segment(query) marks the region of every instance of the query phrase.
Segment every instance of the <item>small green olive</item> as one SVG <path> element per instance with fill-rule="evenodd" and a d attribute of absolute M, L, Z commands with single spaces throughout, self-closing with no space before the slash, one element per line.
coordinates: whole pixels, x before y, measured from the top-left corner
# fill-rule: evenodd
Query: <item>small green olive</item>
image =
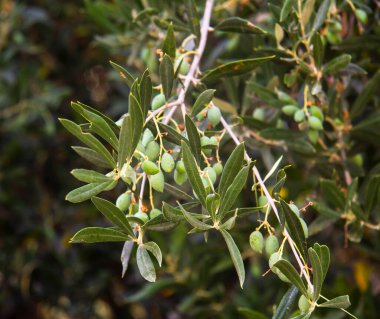
<path fill-rule="evenodd" d="M 310 127 L 315 130 L 323 130 L 323 126 L 321 120 L 315 116 L 310 116 L 308 120 Z"/>
<path fill-rule="evenodd" d="M 158 216 L 162 215 L 162 214 L 161 210 L 157 209 L 158 208 L 154 208 L 150 211 L 149 215 L 150 219 L 152 219 Z"/>
<path fill-rule="evenodd" d="M 207 117 L 210 123 L 214 126 L 218 125 L 221 119 L 221 112 L 219 108 L 215 106 L 212 106 L 207 112 Z"/>
<path fill-rule="evenodd" d="M 286 105 L 284 106 L 283 106 L 281 110 L 282 110 L 283 113 L 289 116 L 291 116 L 298 110 L 300 109 L 296 106 L 294 105 Z"/>
<path fill-rule="evenodd" d="M 158 157 L 160 153 L 160 146 L 157 142 L 153 141 L 150 141 L 147 146 L 145 151 L 145 155 L 147 156 L 150 161 L 155 161 Z"/>
<path fill-rule="evenodd" d="M 116 201 L 116 207 L 117 207 L 122 211 L 124 212 L 128 210 L 131 203 L 131 196 L 130 192 L 125 192 L 118 197 Z"/>
<path fill-rule="evenodd" d="M 215 172 L 218 176 L 222 173 L 223 169 L 223 167 L 222 163 L 218 162 L 219 163 L 215 163 L 213 166 L 213 168 Z"/>
<path fill-rule="evenodd" d="M 143 162 L 141 167 L 144 172 L 149 175 L 154 175 L 158 173 L 159 172 L 159 168 L 158 167 L 154 162 L 147 160 Z"/>
<path fill-rule="evenodd" d="M 163 94 L 159 94 L 155 96 L 152 101 L 152 110 L 155 110 L 161 107 L 165 104 L 165 95 Z"/>
<path fill-rule="evenodd" d="M 269 235 L 266 240 L 265 243 L 265 249 L 267 256 L 269 256 L 276 252 L 279 248 L 279 243 L 277 237 L 273 235 Z"/>
<path fill-rule="evenodd" d="M 172 155 L 168 153 L 164 153 L 162 156 L 161 161 L 161 166 L 164 171 L 168 173 L 172 172 L 173 168 L 174 170 L 175 164 L 174 160 L 172 156 Z"/>
<path fill-rule="evenodd" d="M 255 231 L 250 234 L 249 241 L 251 247 L 255 252 L 262 253 L 264 246 L 264 240 L 263 236 L 260 231 Z"/>
<path fill-rule="evenodd" d="M 308 312 L 310 308 L 310 304 L 307 298 L 303 295 L 301 295 L 300 299 L 299 297 L 298 306 L 299 308 L 302 313 L 306 313 Z"/>
<path fill-rule="evenodd" d="M 304 121 L 305 119 L 305 114 L 303 110 L 299 110 L 295 112 L 294 115 L 294 120 L 299 123 Z"/>
<path fill-rule="evenodd" d="M 164 188 L 165 180 L 164 175 L 161 170 L 158 173 L 151 176 L 150 179 L 150 184 L 154 190 L 158 191 L 159 192 L 163 192 Z"/>

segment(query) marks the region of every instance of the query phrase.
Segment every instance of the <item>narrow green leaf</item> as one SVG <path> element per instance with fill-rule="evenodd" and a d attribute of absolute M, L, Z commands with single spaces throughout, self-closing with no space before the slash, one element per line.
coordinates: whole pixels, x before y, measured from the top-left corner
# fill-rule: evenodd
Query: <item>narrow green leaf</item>
<path fill-rule="evenodd" d="M 122 278 L 123 278 L 128 268 L 129 262 L 134 244 L 134 241 L 126 241 L 123 246 L 122 252 L 121 255 L 122 273 Z"/>
<path fill-rule="evenodd" d="M 114 132 L 105 120 L 104 118 L 90 111 L 83 108 L 80 104 L 71 101 L 71 107 L 91 124 L 90 127 L 91 130 L 102 138 L 107 142 L 115 149 L 117 149 L 117 142 L 118 144 L 117 138 Z"/>
<path fill-rule="evenodd" d="M 239 60 L 227 63 L 210 70 L 204 73 L 203 77 L 200 79 L 203 81 L 214 81 L 222 77 L 228 77 L 245 74 L 251 71 L 257 67 L 270 60 L 276 56 L 268 56 L 266 57 L 255 58 L 251 59 Z"/>
<path fill-rule="evenodd" d="M 204 231 L 213 228 L 212 226 L 202 222 L 192 216 L 191 213 L 187 212 L 182 206 L 179 202 L 177 202 L 185 218 L 194 228 Z"/>
<path fill-rule="evenodd" d="M 323 44 L 321 36 L 319 33 L 315 33 L 313 37 L 312 36 L 313 51 L 313 55 L 315 63 L 318 69 L 319 68 L 321 67 L 323 62 L 325 50 L 324 44 Z"/>
<path fill-rule="evenodd" d="M 316 14 L 316 16 L 314 20 L 312 30 L 314 31 L 318 31 L 325 21 L 330 5 L 331 0 L 323 0 L 323 1 L 318 10 Z"/>
<path fill-rule="evenodd" d="M 184 142 L 189 143 L 187 139 L 181 134 L 178 132 L 172 127 L 163 123 L 159 122 L 158 124 L 159 128 L 162 133 L 166 133 L 163 138 L 167 140 L 167 141 L 177 145 L 181 145 L 181 141 L 186 141 Z M 152 132 L 156 132 L 154 123 L 153 125 L 148 125 L 148 127 Z"/>
<path fill-rule="evenodd" d="M 185 168 L 190 182 L 194 190 L 203 206 L 206 207 L 206 191 L 202 182 L 197 164 L 195 159 L 191 152 L 189 147 L 186 142 L 182 141 L 181 143 L 182 149 L 182 154 Z"/>
<path fill-rule="evenodd" d="M 331 60 L 323 66 L 323 72 L 326 74 L 335 74 L 348 66 L 351 60 L 351 56 L 348 54 L 343 54 Z"/>
<path fill-rule="evenodd" d="M 308 24 L 310 20 L 312 13 L 314 12 L 315 0 L 307 0 L 302 9 L 300 20 L 303 26 L 306 27 Z"/>
<path fill-rule="evenodd" d="M 79 231 L 70 239 L 70 243 L 87 243 L 110 242 L 120 242 L 129 240 L 129 237 L 125 234 L 121 232 L 111 228 L 91 227 L 87 227 Z"/>
<path fill-rule="evenodd" d="M 213 89 L 208 89 L 204 91 L 198 96 L 198 97 L 195 102 L 192 109 L 191 115 L 194 116 L 196 115 L 206 107 L 212 100 L 214 96 L 215 90 Z"/>
<path fill-rule="evenodd" d="M 138 144 L 142 134 L 144 123 L 143 113 L 140 105 L 137 99 L 134 95 L 130 94 L 129 97 L 129 112 L 131 119 L 131 123 L 132 137 L 131 146 L 129 149 L 130 153 L 126 155 L 129 159 L 132 156 Z"/>
<path fill-rule="evenodd" d="M 323 271 L 321 262 L 319 257 L 317 253 L 313 248 L 309 248 L 308 251 L 309 256 L 313 271 L 313 284 L 314 288 L 313 301 L 317 301 L 321 292 L 322 287 L 323 283 Z"/>
<path fill-rule="evenodd" d="M 185 115 L 185 124 L 189 142 L 191 150 L 199 166 L 200 161 L 201 147 L 201 143 L 199 133 L 197 128 L 194 123 L 188 115 Z"/>
<path fill-rule="evenodd" d="M 334 181 L 330 180 L 323 179 L 320 183 L 323 194 L 326 201 L 334 208 L 338 208 L 342 210 L 344 210 L 345 204 L 345 197 L 341 190 L 339 188 Z"/>
<path fill-rule="evenodd" d="M 129 160 L 132 152 L 131 150 L 132 148 L 132 140 L 133 138 L 132 123 L 130 114 L 127 114 L 124 118 L 122 124 L 119 135 L 118 150 L 118 162 L 117 164 L 119 172 L 121 170 L 125 162 Z"/>
<path fill-rule="evenodd" d="M 350 115 L 352 119 L 359 117 L 362 114 L 371 98 L 373 98 L 374 94 L 378 89 L 380 85 L 380 70 L 378 70 L 372 78 L 368 81 L 363 90 L 358 96 L 355 101 L 353 105 L 351 110 Z"/>
<path fill-rule="evenodd" d="M 114 167 L 102 156 L 97 152 L 96 151 L 89 148 L 77 146 L 72 146 L 72 149 L 80 156 L 96 166 L 103 168 L 113 169 Z"/>
<path fill-rule="evenodd" d="M 170 57 L 169 57 L 166 53 L 162 59 L 159 69 L 160 76 L 160 80 L 162 85 L 162 87 L 166 100 L 168 100 L 171 96 L 171 92 L 173 87 L 174 77 L 174 67 Z"/>
<path fill-rule="evenodd" d="M 162 232 L 173 229 L 177 226 L 179 222 L 177 221 L 172 220 L 168 220 L 165 215 L 162 214 L 154 218 L 147 221 L 142 227 L 145 230 Z M 181 213 L 181 217 L 183 220 L 183 217 Z"/>
<path fill-rule="evenodd" d="M 164 41 L 163 40 L 162 51 L 163 53 L 168 55 L 169 56 L 174 60 L 176 55 L 176 40 L 174 34 L 173 25 L 174 24 L 170 23 L 168 28 L 167 31 Z"/>
<path fill-rule="evenodd" d="M 376 206 L 377 199 L 379 195 L 380 183 L 380 175 L 376 174 L 377 175 L 371 175 L 368 180 L 368 182 L 365 186 L 364 199 L 364 209 L 367 215 L 368 216 Z"/>
<path fill-rule="evenodd" d="M 337 308 L 344 309 L 348 308 L 351 305 L 348 294 L 343 296 L 340 296 L 330 300 L 318 305 L 318 307 L 329 308 Z"/>
<path fill-rule="evenodd" d="M 88 146 L 95 151 L 104 158 L 111 167 L 115 167 L 117 165 L 116 164 L 112 156 L 103 144 L 91 134 L 89 133 L 83 133 L 79 125 L 69 120 L 65 119 L 59 119 L 62 124 L 70 133 L 76 137 L 82 142 Z"/>
<path fill-rule="evenodd" d="M 139 87 L 139 92 L 141 105 L 143 113 L 143 117 L 145 118 L 151 105 L 152 95 L 152 83 L 149 70 L 147 68 L 142 75 Z"/>
<path fill-rule="evenodd" d="M 139 245 L 137 249 L 136 255 L 137 263 L 138 268 L 143 278 L 150 282 L 155 282 L 156 280 L 156 274 L 154 266 L 152 261 L 147 250 L 146 249 L 143 245 Z"/>
<path fill-rule="evenodd" d="M 313 246 L 314 249 L 318 255 L 321 263 L 322 271 L 322 281 L 324 281 L 330 264 L 330 253 L 329 248 L 325 245 L 320 245 L 317 243 L 316 242 Z"/>
<path fill-rule="evenodd" d="M 200 37 L 201 36 L 200 29 L 200 20 L 198 11 L 196 5 L 195 0 L 188 0 L 189 25 L 191 32 L 196 36 L 195 41 L 197 45 L 199 45 Z"/>
<path fill-rule="evenodd" d="M 270 170 L 266 175 L 263 180 L 263 182 L 264 182 L 269 179 L 276 170 L 278 167 L 283 157 L 284 156 L 280 156 L 280 157 L 275 163 Z"/>
<path fill-rule="evenodd" d="M 232 237 L 226 230 L 220 229 L 220 233 L 221 233 L 227 245 L 229 251 L 238 276 L 241 288 L 243 288 L 243 286 L 245 279 L 245 271 L 243 261 L 239 250 L 234 241 Z"/>
<path fill-rule="evenodd" d="M 307 289 L 305 285 L 297 271 L 287 260 L 282 259 L 280 260 L 274 264 L 274 267 L 277 267 L 290 281 L 293 285 L 297 287 L 304 296 L 308 296 Z"/>
<path fill-rule="evenodd" d="M 281 199 L 281 206 L 284 213 L 288 230 L 295 244 L 298 248 L 303 257 L 305 261 L 307 257 L 307 248 L 305 235 L 303 231 L 302 225 L 299 218 L 294 213 L 289 206 L 285 201 Z"/>
<path fill-rule="evenodd" d="M 135 79 L 133 77 L 127 70 L 115 62 L 109 61 L 112 67 L 118 72 L 120 76 L 127 85 L 131 88 Z"/>
<path fill-rule="evenodd" d="M 233 32 L 251 34 L 266 34 L 267 32 L 249 21 L 241 18 L 239 17 L 230 17 L 220 22 L 215 28 L 215 30 L 229 32 Z"/>
<path fill-rule="evenodd" d="M 111 180 L 113 181 L 109 181 L 101 183 L 92 183 L 84 185 L 71 191 L 66 195 L 65 199 L 70 202 L 75 203 L 83 202 L 83 201 L 87 200 L 103 191 L 107 188 L 112 184 L 116 182 L 116 181 Z"/>
<path fill-rule="evenodd" d="M 220 220 L 224 217 L 225 213 L 232 207 L 236 200 L 246 183 L 250 169 L 250 167 L 248 166 L 244 166 L 235 177 L 233 181 L 229 186 L 224 194 L 221 198 L 218 213 Z"/>
<path fill-rule="evenodd" d="M 231 184 L 240 170 L 243 164 L 245 148 L 243 142 L 237 146 L 231 154 L 226 163 L 224 167 L 218 189 L 218 192 L 221 198 L 223 197 L 228 188 Z"/>
<path fill-rule="evenodd" d="M 280 16 L 280 22 L 283 22 L 287 17 L 291 11 L 294 0 L 285 0 L 281 9 Z"/>
<path fill-rule="evenodd" d="M 75 169 L 71 171 L 71 173 L 74 177 L 80 181 L 87 183 L 97 183 L 108 182 L 113 180 L 112 177 L 106 176 L 103 174 L 96 171 L 84 169 Z"/>
<path fill-rule="evenodd" d="M 99 111 L 81 102 L 77 101 L 76 103 L 82 107 L 82 108 L 103 118 L 112 129 L 117 132 L 119 129 L 119 128 L 112 119 L 107 116 Z"/>
<path fill-rule="evenodd" d="M 162 254 L 160 248 L 155 242 L 151 241 L 143 244 L 142 245 L 145 249 L 152 253 L 152 254 L 156 259 L 160 267 L 161 267 L 162 261 Z"/>
<path fill-rule="evenodd" d="M 275 313 L 272 318 L 273 319 L 285 319 L 289 318 L 289 315 L 292 308 L 296 300 L 298 294 L 298 290 L 296 286 L 291 286 L 284 295 L 281 300 L 279 305 L 278 306 Z"/>
<path fill-rule="evenodd" d="M 91 199 L 96 208 L 113 224 L 121 229 L 131 236 L 131 238 L 135 238 L 135 236 L 132 228 L 126 218 L 125 214 L 117 207 L 112 203 L 104 199 L 97 197 L 92 197 Z"/>

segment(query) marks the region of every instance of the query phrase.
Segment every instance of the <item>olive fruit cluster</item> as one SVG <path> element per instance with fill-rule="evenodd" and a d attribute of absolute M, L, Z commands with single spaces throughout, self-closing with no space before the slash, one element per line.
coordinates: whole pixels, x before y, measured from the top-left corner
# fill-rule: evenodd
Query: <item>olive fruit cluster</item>
<path fill-rule="evenodd" d="M 265 248 L 265 252 L 268 257 L 270 256 L 279 249 L 279 244 L 278 240 L 276 236 L 271 234 L 265 240 L 264 238 L 260 231 L 256 230 L 250 234 L 249 240 L 251 248 L 256 252 L 260 253 L 261 254 Z"/>
<path fill-rule="evenodd" d="M 308 136 L 310 141 L 315 144 L 318 141 L 319 131 L 323 130 L 323 123 L 324 117 L 323 113 L 319 107 L 315 105 L 311 105 L 307 110 L 307 114 L 303 109 L 299 109 L 297 106 L 289 104 L 291 105 L 285 105 L 282 109 L 283 113 L 289 116 L 293 116 L 294 121 L 298 123 L 303 126 L 307 125 L 309 128 L 308 132 Z"/>

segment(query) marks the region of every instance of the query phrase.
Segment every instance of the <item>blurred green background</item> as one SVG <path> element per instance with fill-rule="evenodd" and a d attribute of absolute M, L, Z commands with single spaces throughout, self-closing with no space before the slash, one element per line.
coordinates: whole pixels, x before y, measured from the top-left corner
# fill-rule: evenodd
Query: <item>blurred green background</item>
<path fill-rule="evenodd" d="M 270 275 L 262 279 L 261 274 L 266 271 L 265 261 L 252 258 L 249 269 L 250 275 L 243 291 L 238 288 L 233 268 L 220 238 L 206 245 L 197 238 L 186 238 L 186 228 L 178 227 L 169 238 L 158 235 L 156 240 L 167 254 L 166 265 L 156 285 L 147 284 L 139 275 L 132 261 L 125 278 L 121 278 L 120 255 L 122 244 L 68 245 L 68 238 L 82 227 L 102 223 L 102 219 L 88 203 L 74 205 L 64 201 L 65 194 L 76 184 L 68 171 L 80 166 L 82 162 L 69 147 L 77 142 L 58 124 L 57 117 L 74 117 L 69 105 L 70 100 L 77 100 L 95 107 L 116 119 L 127 110 L 126 102 L 127 90 L 108 64 L 111 59 L 124 64 L 137 56 L 156 56 L 154 47 L 140 51 L 144 39 L 132 46 L 128 37 L 117 36 L 120 21 L 125 21 L 116 7 L 104 6 L 115 19 L 115 26 L 93 18 L 99 16 L 81 1 L 71 0 L 41 0 L 19 1 L 3 0 L 0 5 L 0 318 L 188 318 L 238 318 L 236 307 L 247 307 L 268 313 L 288 287 Z M 320 235 L 322 242 L 329 241 L 334 255 L 328 282 L 331 295 L 349 293 L 356 313 L 364 318 L 377 318 L 380 292 L 379 255 L 376 251 L 379 243 L 378 233 L 370 234 L 372 250 L 352 245 L 349 250 L 343 248 L 343 233 L 331 230 Z M 132 63 L 131 69 L 141 71 L 144 67 L 143 57 Z M 344 313 L 331 313 L 320 318 L 342 318 Z M 249 225 L 244 225 L 242 235 L 250 232 Z M 242 254 L 249 257 L 251 253 L 247 248 Z M 140 1 L 134 1 L 137 7 L 141 7 Z M 175 259 L 180 252 L 181 262 Z"/>

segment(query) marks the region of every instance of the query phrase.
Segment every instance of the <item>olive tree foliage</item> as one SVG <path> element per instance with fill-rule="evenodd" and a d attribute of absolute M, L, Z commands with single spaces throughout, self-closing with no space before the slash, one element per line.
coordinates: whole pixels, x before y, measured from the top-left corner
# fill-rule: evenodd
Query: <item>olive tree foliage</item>
<path fill-rule="evenodd" d="M 148 239 L 151 232 L 168 232 L 181 223 L 189 224 L 189 234 L 203 234 L 206 244 L 210 232 L 218 232 L 225 244 L 236 271 L 240 286 L 244 288 L 245 270 L 242 256 L 233 236 L 234 227 L 243 220 L 255 218 L 258 225 L 247 239 L 254 252 L 268 257 L 270 270 L 291 286 L 274 312 L 273 318 L 308 318 L 319 308 L 338 308 L 344 311 L 350 304 L 348 295 L 338 296 L 330 300 L 322 295 L 323 284 L 330 265 L 330 252 L 327 246 L 308 240 L 309 236 L 323 229 L 326 225 L 343 220 L 346 239 L 359 242 L 365 228 L 375 231 L 380 228 L 372 219 L 379 200 L 379 166 L 375 166 L 364 178 L 360 152 L 348 154 L 352 146 L 364 140 L 376 146 L 379 136 L 377 129 L 380 116 L 371 103 L 380 78 L 377 71 L 353 97 L 346 91 L 352 88 L 352 78 L 367 74 L 363 68 L 351 62 L 351 55 L 339 52 L 339 10 L 346 10 L 354 16 L 359 26 L 366 21 L 366 11 L 349 1 L 343 3 L 331 0 L 283 1 L 281 5 L 270 5 L 273 23 L 271 29 L 236 16 L 213 20 L 213 12 L 222 5 L 209 0 L 200 8 L 192 0 L 187 3 L 186 22 L 168 18 L 154 21 L 154 27 L 159 30 L 161 44 L 156 53 L 159 65 L 157 72 L 146 69 L 142 74 L 132 75 L 124 66 L 111 62 L 112 66 L 129 89 L 128 112 L 116 121 L 95 109 L 80 102 L 72 102 L 71 106 L 85 121 L 79 124 L 67 119 L 60 119 L 62 125 L 86 146 L 73 146 L 74 151 L 97 169 L 74 169 L 71 174 L 85 185 L 71 191 L 65 199 L 75 204 L 89 200 L 109 222 L 109 227 L 88 227 L 80 230 L 71 239 L 71 243 L 125 242 L 121 257 L 124 276 L 132 251 L 136 251 L 137 266 L 143 278 L 151 282 L 156 281 L 156 267 L 161 265 L 163 256 L 157 243 Z M 259 171 L 257 162 L 251 154 L 262 147 L 278 149 L 308 163 L 308 169 L 325 169 L 319 182 L 321 193 L 301 209 L 284 198 L 287 166 L 283 166 L 281 157 L 274 161 L 267 171 Z M 213 33 L 218 34 L 240 33 L 261 39 L 249 59 L 234 59 L 202 70 L 202 64 L 205 50 Z M 215 83 L 222 80 L 231 88 L 238 76 L 246 77 L 242 107 L 237 111 L 232 105 L 239 100 L 236 96 L 228 102 L 216 97 Z M 253 206 L 241 207 L 237 198 L 244 188 L 251 190 Z M 277 64 L 286 65 L 288 71 L 282 76 L 268 78 L 265 71 Z M 118 185 L 124 188 L 115 203 L 98 196 L 114 189 Z M 133 16 L 133 23 L 138 24 L 158 13 L 148 8 Z M 308 226 L 302 216 L 311 204 L 319 216 Z M 339 53 L 329 60 L 324 59 L 327 44 L 337 44 Z M 224 162 L 218 154 L 223 146 L 232 143 L 236 146 Z M 159 199 L 162 192 L 171 193 L 171 200 L 165 203 Z M 249 105 L 253 92 L 257 102 L 252 113 Z M 297 299 L 299 309 L 288 314 Z"/>

